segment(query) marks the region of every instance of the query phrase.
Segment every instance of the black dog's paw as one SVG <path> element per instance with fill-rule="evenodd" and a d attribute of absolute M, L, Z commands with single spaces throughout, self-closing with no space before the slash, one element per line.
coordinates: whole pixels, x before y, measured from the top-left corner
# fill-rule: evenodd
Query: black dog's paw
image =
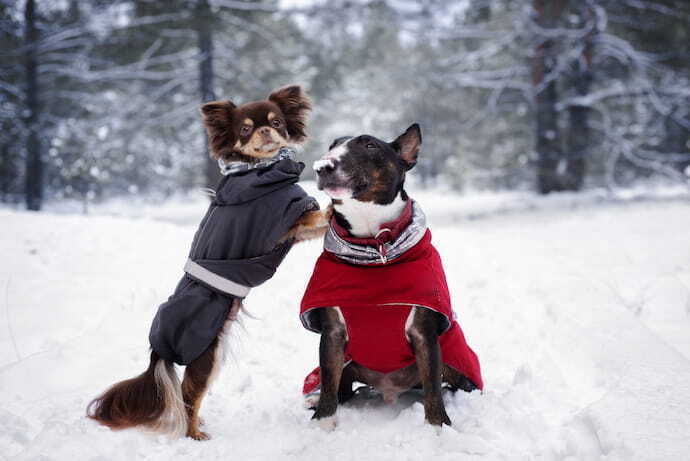
<path fill-rule="evenodd" d="M 459 390 L 466 392 L 471 392 L 478 389 L 476 385 L 471 381 L 463 375 L 461 375 L 453 382 L 448 384 L 445 388 L 450 391 L 454 393 Z"/>
<path fill-rule="evenodd" d="M 425 418 L 428 423 L 434 426 L 439 426 L 439 427 L 443 425 L 452 426 L 452 423 L 444 408 L 439 409 L 426 412 Z"/>
<path fill-rule="evenodd" d="M 312 417 L 312 422 L 318 425 L 322 429 L 328 432 L 332 431 L 336 428 L 337 424 L 336 416 L 334 412 L 327 415 L 322 411 L 318 407 L 317 409 Z"/>

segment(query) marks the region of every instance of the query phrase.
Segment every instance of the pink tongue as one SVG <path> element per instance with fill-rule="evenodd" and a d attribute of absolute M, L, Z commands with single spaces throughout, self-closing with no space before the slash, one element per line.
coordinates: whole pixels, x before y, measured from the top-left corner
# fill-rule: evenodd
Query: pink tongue
<path fill-rule="evenodd" d="M 333 198 L 349 198 L 350 196 L 350 190 L 346 188 L 341 187 L 338 187 L 334 188 L 324 188 L 324 190 L 327 194 Z"/>

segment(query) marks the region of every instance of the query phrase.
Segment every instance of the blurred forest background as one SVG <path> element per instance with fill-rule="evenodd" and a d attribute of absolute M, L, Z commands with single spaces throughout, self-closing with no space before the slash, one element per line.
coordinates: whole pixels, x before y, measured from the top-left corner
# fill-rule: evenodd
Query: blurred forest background
<path fill-rule="evenodd" d="M 597 187 L 617 188 L 652 178 L 686 184 L 690 182 L 690 2 L 686 0 L 372 0 L 265 0 L 0 0 L 0 201 L 39 210 L 45 201 L 75 198 L 86 202 L 124 194 L 167 195 L 215 183 L 218 168 L 207 160 L 204 134 L 197 111 L 202 102 L 226 98 L 240 103 L 265 97 L 274 87 L 299 82 L 311 93 L 315 108 L 309 127 L 311 138 L 302 155 L 307 163 L 323 154 L 332 137 L 367 132 L 389 140 L 417 120 L 423 127 L 424 147 L 416 175 L 423 185 L 445 184 L 460 190 L 528 189 L 541 193 Z"/>

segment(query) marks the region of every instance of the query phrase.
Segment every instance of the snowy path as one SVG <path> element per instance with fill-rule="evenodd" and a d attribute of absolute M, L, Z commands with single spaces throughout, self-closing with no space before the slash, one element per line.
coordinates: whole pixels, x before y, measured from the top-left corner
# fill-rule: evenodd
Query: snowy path
<path fill-rule="evenodd" d="M 112 432 L 85 419 L 85 404 L 112 382 L 141 373 L 147 362 L 147 333 L 151 316 L 176 284 L 196 223 L 184 226 L 147 219 L 26 214 L 0 210 L 0 459 L 242 459 L 374 460 L 379 459 L 686 459 L 690 450 L 690 223 L 690 206 L 684 202 L 587 207 L 574 210 L 529 212 L 454 223 L 444 217 L 443 207 L 428 205 L 434 240 L 444 259 L 456 311 L 471 345 L 481 357 L 487 392 L 445 396 L 453 426 L 438 433 L 424 424 L 421 403 L 385 407 L 375 400 L 339 408 L 339 429 L 327 434 L 309 424 L 310 413 L 301 407 L 301 380 L 317 361 L 317 336 L 302 329 L 297 316 L 299 298 L 320 248 L 317 241 L 294 248 L 275 278 L 253 293 L 246 304 L 259 320 L 245 319 L 245 330 L 236 329 L 231 342 L 233 353 L 202 410 L 212 441 L 171 440 L 134 431 Z"/>

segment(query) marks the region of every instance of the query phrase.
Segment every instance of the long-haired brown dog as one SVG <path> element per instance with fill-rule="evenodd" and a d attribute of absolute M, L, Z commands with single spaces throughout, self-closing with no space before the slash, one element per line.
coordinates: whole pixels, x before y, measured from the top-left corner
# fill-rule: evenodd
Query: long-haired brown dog
<path fill-rule="evenodd" d="M 202 283 L 212 279 L 203 279 L 203 273 L 190 272 L 185 265 L 186 274 L 175 291 L 196 289 L 207 290 L 195 298 L 187 293 L 182 298 L 182 311 L 187 311 L 186 299 L 209 299 L 208 304 L 215 303 L 216 312 L 224 313 L 222 317 L 214 313 L 214 325 L 219 325 L 203 343 L 200 355 L 189 358 L 175 356 L 172 360 L 151 342 L 152 348 L 148 369 L 139 376 L 117 383 L 91 402 L 87 410 L 88 416 L 102 424 L 114 429 L 142 426 L 176 436 L 186 435 L 198 440 L 208 439 L 208 435 L 199 429 L 199 410 L 201 402 L 211 382 L 218 371 L 223 357 L 223 338 L 233 320 L 236 320 L 248 288 L 227 280 L 221 280 L 218 286 L 231 286 L 230 290 L 219 294 Z M 311 108 L 309 99 L 299 86 L 289 86 L 271 93 L 267 99 L 238 106 L 229 101 L 209 102 L 200 108 L 209 139 L 210 154 L 213 158 L 237 165 L 247 164 L 248 169 L 257 168 L 282 148 L 305 140 L 305 119 Z M 328 221 L 318 209 L 318 205 L 295 184 L 304 165 L 285 159 L 275 161 L 275 171 L 262 166 L 268 173 L 257 173 L 258 177 L 274 174 L 289 178 L 277 190 L 274 179 L 260 187 L 275 187 L 276 201 L 285 200 L 284 194 L 297 194 L 297 199 L 290 198 L 289 203 L 295 219 L 285 225 L 286 233 L 267 240 L 268 250 L 262 250 L 279 256 L 274 260 L 276 268 L 293 242 L 318 237 L 326 231 Z M 197 233 L 192 249 L 193 255 L 206 228 L 216 226 L 212 233 L 218 235 L 223 246 L 226 239 L 259 239 L 253 229 L 237 229 L 236 210 L 230 210 L 235 232 L 231 233 L 218 219 L 231 207 L 223 207 L 212 204 Z M 223 193 L 229 194 L 226 185 L 251 175 L 244 174 L 240 179 L 225 177 L 219 185 L 216 200 Z M 173 362 L 186 365 L 183 380 L 180 384 Z M 255 220 L 257 213 L 266 213 L 265 206 L 260 210 L 251 213 L 251 221 Z M 304 203 L 298 213 L 294 215 L 294 203 Z M 240 258 L 254 258 L 250 251 L 244 251 Z M 246 284 L 254 287 L 272 275 L 270 271 L 260 282 Z M 239 295 L 233 292 L 233 286 L 247 290 Z M 161 314 L 163 304 L 154 320 L 153 332 Z M 176 329 L 169 337 L 180 337 Z M 201 306 L 200 311 L 208 312 L 208 306 Z M 199 258 L 214 258 L 206 255 Z M 231 255 L 228 259 L 239 258 Z"/>

